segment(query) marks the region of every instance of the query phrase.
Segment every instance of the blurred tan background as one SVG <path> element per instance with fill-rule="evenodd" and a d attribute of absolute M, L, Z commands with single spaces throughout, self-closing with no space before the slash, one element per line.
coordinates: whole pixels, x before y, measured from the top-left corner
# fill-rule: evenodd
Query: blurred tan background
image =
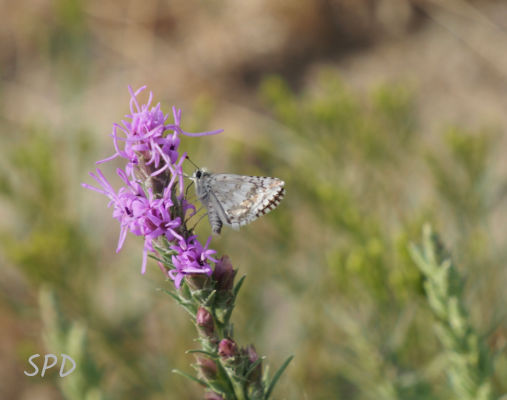
<path fill-rule="evenodd" d="M 472 322 L 498 356 L 492 380 L 496 393 L 507 393 L 507 360 L 502 350 L 506 342 L 506 216 L 507 170 L 505 127 L 507 123 L 507 2 L 490 0 L 330 0 L 166 1 L 2 0 L 1 4 L 0 97 L 0 399 L 200 399 L 201 389 L 170 372 L 174 367 L 191 373 L 192 357 L 183 351 L 195 347 L 193 327 L 183 311 L 157 289 L 167 286 L 154 262 L 145 277 L 140 275 L 142 239 L 129 237 L 121 253 L 114 254 L 119 228 L 102 196 L 80 188 L 96 161 L 114 153 L 109 131 L 128 111 L 128 87 L 146 85 L 167 114 L 172 104 L 183 109 L 183 126 L 188 132 L 225 128 L 224 134 L 200 139 L 184 138 L 180 149 L 189 151 L 193 161 L 214 171 L 277 176 L 287 181 L 287 197 L 277 211 L 237 233 L 228 231 L 211 243 L 248 277 L 234 317 L 237 338 L 244 344 L 253 342 L 274 371 L 290 353 L 296 356 L 273 395 L 278 399 L 451 399 L 439 345 L 432 328 L 419 273 L 407 254 L 407 244 L 418 240 L 423 222 L 430 221 L 438 228 L 467 281 L 466 294 Z M 81 381 L 63 384 L 55 371 L 43 378 L 24 376 L 30 354 L 80 352 L 76 373 Z M 102 169 L 118 187 L 113 164 Z M 198 228 L 203 238 L 210 231 L 205 220 Z"/>

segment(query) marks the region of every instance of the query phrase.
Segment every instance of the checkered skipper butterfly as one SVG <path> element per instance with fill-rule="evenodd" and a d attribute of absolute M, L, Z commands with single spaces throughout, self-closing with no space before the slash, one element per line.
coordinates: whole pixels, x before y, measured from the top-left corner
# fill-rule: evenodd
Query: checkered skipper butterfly
<path fill-rule="evenodd" d="M 241 226 L 245 225 L 274 209 L 280 202 L 285 193 L 284 182 L 278 178 L 266 177 L 247 176 L 232 174 L 213 174 L 204 169 L 197 169 L 191 178 L 195 183 L 197 196 L 208 212 L 208 217 L 213 233 L 220 234 L 223 224 L 228 225 L 237 230 Z"/>

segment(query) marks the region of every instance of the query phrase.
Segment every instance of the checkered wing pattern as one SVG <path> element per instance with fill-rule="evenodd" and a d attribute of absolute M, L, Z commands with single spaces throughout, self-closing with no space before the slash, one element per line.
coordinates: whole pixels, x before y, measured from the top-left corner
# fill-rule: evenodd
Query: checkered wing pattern
<path fill-rule="evenodd" d="M 197 195 L 208 210 L 208 215 L 213 231 L 219 234 L 222 224 L 228 225 L 236 229 L 253 221 L 259 217 L 266 214 L 278 206 L 285 193 L 284 182 L 278 178 L 236 175 L 232 174 L 213 174 L 205 172 L 200 174 L 193 174 L 201 177 L 196 179 Z"/>

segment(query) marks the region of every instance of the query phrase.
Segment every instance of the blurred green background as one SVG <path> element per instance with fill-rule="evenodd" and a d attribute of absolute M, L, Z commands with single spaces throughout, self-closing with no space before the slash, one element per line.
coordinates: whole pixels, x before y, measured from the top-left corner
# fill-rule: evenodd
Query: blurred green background
<path fill-rule="evenodd" d="M 102 196 L 80 188 L 96 161 L 114 153 L 109 131 L 128 111 L 128 86 L 147 85 L 167 113 L 173 104 L 183 109 L 183 127 L 188 131 L 225 128 L 225 134 L 202 138 L 184 138 L 181 147 L 198 164 L 217 172 L 275 176 L 286 180 L 287 196 L 277 211 L 238 232 L 227 230 L 211 244 L 247 277 L 234 317 L 237 340 L 244 344 L 253 342 L 274 371 L 290 353 L 296 356 L 275 390 L 275 399 L 457 399 L 446 376 L 447 365 L 423 288 L 423 277 L 409 256 L 408 243 L 419 242 L 422 224 L 429 221 L 440 232 L 466 283 L 463 300 L 472 325 L 495 360 L 490 380 L 495 394 L 507 393 L 507 359 L 503 350 L 507 342 L 507 240 L 507 168 L 505 127 L 507 123 L 507 5 L 504 1 L 426 0 L 277 0 L 221 1 L 3 0 L 0 60 L 0 399 L 200 399 L 202 389 L 170 372 L 174 367 L 191 373 L 194 327 L 183 310 L 157 289 L 168 285 L 153 261 L 146 276 L 140 276 L 142 239 L 130 236 L 120 254 L 114 254 L 119 228 Z M 42 378 L 24 376 L 30 354 L 67 353 L 77 361 L 76 373 L 62 379 L 55 371 Z M 114 170 L 121 162 L 101 168 L 118 188 Z M 206 221 L 198 226 L 202 238 L 210 232 Z"/>

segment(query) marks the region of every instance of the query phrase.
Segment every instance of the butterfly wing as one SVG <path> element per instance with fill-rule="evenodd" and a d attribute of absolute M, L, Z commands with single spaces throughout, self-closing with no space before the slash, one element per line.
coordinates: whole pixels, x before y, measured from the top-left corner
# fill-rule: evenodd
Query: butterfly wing
<path fill-rule="evenodd" d="M 279 204 L 285 193 L 283 181 L 277 178 L 248 176 L 229 174 L 212 174 L 209 178 L 208 185 L 209 189 L 210 201 L 219 215 L 222 222 L 236 229 L 251 222 L 272 210 Z"/>

